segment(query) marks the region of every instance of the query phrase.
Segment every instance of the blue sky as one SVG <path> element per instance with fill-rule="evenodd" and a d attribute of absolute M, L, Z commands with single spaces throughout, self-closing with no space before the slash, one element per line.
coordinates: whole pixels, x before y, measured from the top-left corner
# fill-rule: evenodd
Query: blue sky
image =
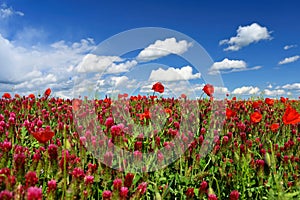
<path fill-rule="evenodd" d="M 300 62 L 300 28 L 299 24 L 300 14 L 298 10 L 300 2 L 296 0 L 282 1 L 186 1 L 170 0 L 160 1 L 156 0 L 148 1 L 87 1 L 79 0 L 75 1 L 67 0 L 56 1 L 52 0 L 45 1 L 29 0 L 8 0 L 0 2 L 0 67 L 2 71 L 0 75 L 0 92 L 8 92 L 24 94 L 43 92 L 46 87 L 52 87 L 54 95 L 71 98 L 75 91 L 81 94 L 99 92 L 99 97 L 125 92 L 132 94 L 139 93 L 150 94 L 152 82 L 161 81 L 166 87 L 166 95 L 178 95 L 183 92 L 189 95 L 200 96 L 203 85 L 209 83 L 216 85 L 216 91 L 220 94 L 229 94 L 245 98 L 262 95 L 273 97 L 285 96 L 297 98 L 300 94 L 299 66 Z M 144 27 L 159 27 L 174 31 L 174 33 L 141 35 L 139 31 L 135 32 L 137 37 L 131 36 L 127 39 L 133 44 L 138 41 L 144 44 L 140 49 L 133 49 L 123 55 L 113 55 L 114 51 L 107 50 L 100 44 L 109 38 L 125 31 Z M 205 69 L 184 58 L 197 50 L 197 44 L 202 46 L 211 59 L 211 63 L 204 63 Z M 222 84 L 212 81 L 222 79 Z M 195 52 L 200 55 L 206 52 Z"/>

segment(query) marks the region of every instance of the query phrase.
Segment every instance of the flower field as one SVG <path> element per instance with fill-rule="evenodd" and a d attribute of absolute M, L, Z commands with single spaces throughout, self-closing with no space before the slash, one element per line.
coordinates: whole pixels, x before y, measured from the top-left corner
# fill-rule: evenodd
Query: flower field
<path fill-rule="evenodd" d="M 213 85 L 206 85 L 202 90 L 211 98 L 190 99 L 184 94 L 177 98 L 163 98 L 164 89 L 162 83 L 157 83 L 151 88 L 162 96 L 130 96 L 121 93 L 118 99 L 62 99 L 51 96 L 51 89 L 47 89 L 42 96 L 29 95 L 23 96 L 4 93 L 0 101 L 0 199 L 150 199 L 231 199 L 300 199 L 300 101 L 281 97 L 280 99 L 260 98 L 241 100 L 234 97 L 222 101 L 213 99 Z M 132 157 L 120 157 L 118 148 L 132 153 Z M 125 110 L 128 115 L 121 114 Z"/>

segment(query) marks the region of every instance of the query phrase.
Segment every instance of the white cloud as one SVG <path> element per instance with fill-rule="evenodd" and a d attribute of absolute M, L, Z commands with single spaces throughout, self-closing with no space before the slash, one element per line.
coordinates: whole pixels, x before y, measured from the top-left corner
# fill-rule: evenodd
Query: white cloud
<path fill-rule="evenodd" d="M 223 50 L 227 51 L 229 50 L 233 51 L 237 51 L 244 47 L 249 45 L 252 43 L 258 42 L 262 40 L 266 40 L 271 39 L 270 33 L 271 34 L 266 27 L 263 27 L 256 23 L 246 26 L 239 26 L 238 30 L 237 31 L 237 35 L 234 37 L 220 41 L 219 45 L 228 44 L 229 46 Z"/>
<path fill-rule="evenodd" d="M 193 74 L 192 69 L 193 68 L 189 66 L 185 66 L 181 68 L 175 68 L 171 67 L 165 70 L 161 68 L 160 68 L 156 70 L 152 70 L 150 75 L 149 80 L 154 81 L 174 81 L 185 80 L 196 79 L 201 77 L 201 75 L 202 74 L 198 73 Z"/>
<path fill-rule="evenodd" d="M 213 74 L 226 73 L 236 72 L 243 71 L 252 70 L 256 70 L 261 68 L 261 66 L 256 66 L 251 68 L 247 68 L 247 65 L 245 61 L 241 60 L 230 60 L 227 58 L 226 58 L 219 62 L 215 62 L 211 67 L 209 70 L 209 74 Z"/>
<path fill-rule="evenodd" d="M 277 64 L 281 65 L 286 64 L 294 62 L 296 62 L 300 57 L 299 55 L 294 56 L 290 57 L 289 57 L 282 60 Z"/>
<path fill-rule="evenodd" d="M 296 48 L 298 46 L 296 45 L 286 45 L 285 47 L 284 45 L 284 50 L 287 50 L 292 48 Z"/>
<path fill-rule="evenodd" d="M 78 65 L 76 68 L 77 71 L 81 73 L 92 72 L 104 72 L 108 66 L 112 65 L 114 61 L 119 62 L 123 60 L 120 57 L 116 56 L 100 56 L 93 54 L 87 54 Z"/>
<path fill-rule="evenodd" d="M 5 19 L 6 19 L 15 15 L 22 16 L 24 16 L 24 13 L 20 11 L 16 11 L 11 7 L 7 7 L 7 5 L 3 3 L 0 7 L 0 18 Z"/>
<path fill-rule="evenodd" d="M 281 89 L 273 90 L 266 89 L 265 88 L 264 93 L 269 96 L 273 96 L 284 95 L 285 93 L 285 91 Z"/>
<path fill-rule="evenodd" d="M 135 60 L 131 60 L 133 61 L 128 61 L 121 63 L 118 64 L 112 63 L 111 66 L 108 67 L 106 73 L 118 73 L 127 72 L 133 67 L 137 65 L 137 61 Z"/>
<path fill-rule="evenodd" d="M 155 41 L 155 43 L 150 45 L 141 51 L 137 57 L 137 60 L 142 61 L 148 61 L 158 59 L 158 58 L 166 56 L 170 54 L 176 54 L 180 55 L 187 51 L 189 47 L 193 44 L 185 40 L 182 40 L 177 42 L 175 38 L 168 38 L 164 40 L 159 40 Z"/>
<path fill-rule="evenodd" d="M 257 87 L 249 86 L 242 86 L 244 87 L 237 88 L 233 90 L 232 94 L 239 95 L 252 95 L 256 94 L 261 90 Z"/>
<path fill-rule="evenodd" d="M 295 83 L 291 84 L 287 84 L 281 87 L 284 89 L 291 90 L 300 90 L 300 83 Z"/>
<path fill-rule="evenodd" d="M 1 70 L 0 77 L 0 91 L 5 90 L 2 88 L 14 88 L 14 92 L 24 93 L 41 91 L 50 86 L 58 90 L 64 90 L 73 86 L 70 80 L 74 74 L 74 68 L 82 59 L 87 52 L 93 50 L 95 46 L 91 39 L 84 39 L 79 42 L 73 43 L 67 43 L 63 41 L 41 47 L 36 46 L 34 47 L 26 47 L 19 45 L 18 46 L 7 39 L 0 35 L 0 66 Z"/>
<path fill-rule="evenodd" d="M 272 84 L 269 84 L 267 87 L 267 88 L 272 89 L 273 88 Z"/>

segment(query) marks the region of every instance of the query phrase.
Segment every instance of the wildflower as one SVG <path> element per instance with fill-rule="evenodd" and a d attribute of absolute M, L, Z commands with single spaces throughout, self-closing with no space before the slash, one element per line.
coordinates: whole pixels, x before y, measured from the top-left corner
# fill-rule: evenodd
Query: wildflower
<path fill-rule="evenodd" d="M 13 199 L 13 193 L 7 190 L 4 190 L 0 192 L 0 199 L 5 200 L 9 200 Z"/>
<path fill-rule="evenodd" d="M 58 156 L 58 147 L 54 144 L 50 144 L 48 147 L 48 154 L 50 158 L 50 160 L 57 160 Z"/>
<path fill-rule="evenodd" d="M 36 172 L 30 171 L 25 175 L 25 179 L 26 187 L 34 186 L 36 185 L 38 181 L 38 176 L 37 178 Z"/>
<path fill-rule="evenodd" d="M 229 200 L 238 200 L 239 196 L 239 192 L 237 190 L 233 190 L 230 194 L 229 198 L 231 199 Z"/>
<path fill-rule="evenodd" d="M 258 112 L 253 112 L 250 116 L 250 118 L 251 122 L 256 123 L 260 122 L 262 118 L 262 115 Z"/>
<path fill-rule="evenodd" d="M 27 200 L 42 200 L 42 189 L 37 187 L 29 187 L 27 191 Z"/>
<path fill-rule="evenodd" d="M 188 198 L 193 198 L 194 196 L 194 188 L 188 188 L 186 192 L 187 199 Z"/>
<path fill-rule="evenodd" d="M 231 119 L 230 118 L 235 116 L 236 114 L 237 113 L 232 110 L 227 108 L 226 109 L 226 115 L 227 119 Z"/>
<path fill-rule="evenodd" d="M 87 175 L 89 176 L 85 176 L 84 180 L 86 185 L 92 185 L 94 181 L 94 176 L 93 176 Z"/>
<path fill-rule="evenodd" d="M 47 88 L 44 93 L 44 95 L 46 98 L 50 96 L 51 92 L 52 92 L 50 88 Z"/>
<path fill-rule="evenodd" d="M 102 196 L 103 200 L 111 200 L 112 194 L 112 192 L 108 190 L 104 190 L 106 191 L 103 191 Z"/>
<path fill-rule="evenodd" d="M 205 181 L 202 181 L 200 185 L 199 191 L 204 193 L 205 192 L 206 192 L 208 185 L 209 184 Z"/>
<path fill-rule="evenodd" d="M 121 187 L 120 190 L 119 194 L 121 198 L 122 198 L 126 199 L 128 192 L 129 191 L 127 187 Z"/>
<path fill-rule="evenodd" d="M 134 176 L 135 175 L 131 173 L 127 173 L 125 177 L 124 184 L 125 187 L 130 188 L 132 184 Z"/>
<path fill-rule="evenodd" d="M 164 91 L 164 85 L 163 87 L 162 83 L 158 82 L 156 83 L 152 86 L 152 90 L 154 90 L 156 92 L 163 93 Z"/>
<path fill-rule="evenodd" d="M 294 109 L 289 105 L 288 105 L 283 116 L 283 120 L 284 124 L 295 124 L 299 122 L 300 122 L 300 114 Z"/>
<path fill-rule="evenodd" d="M 269 98 L 267 98 L 264 100 L 266 101 L 264 102 L 270 106 L 272 106 L 274 104 L 274 100 Z"/>
<path fill-rule="evenodd" d="M 55 191 L 57 187 L 57 185 L 56 180 L 52 180 L 48 181 L 48 185 L 47 183 L 48 187 L 48 190 L 47 190 L 49 194 L 51 191 Z"/>
<path fill-rule="evenodd" d="M 4 93 L 2 97 L 2 98 L 9 99 L 11 98 L 11 95 L 8 93 Z"/>
<path fill-rule="evenodd" d="M 277 132 L 278 128 L 280 127 L 279 123 L 273 123 L 270 127 L 272 131 L 273 132 Z"/>
<path fill-rule="evenodd" d="M 137 189 L 142 196 L 146 191 L 147 189 L 147 183 L 145 182 L 143 182 L 138 185 L 138 189 Z"/>
<path fill-rule="evenodd" d="M 214 88 L 213 85 L 207 84 L 203 87 L 202 91 L 203 90 L 210 98 L 212 96 L 214 92 Z"/>
<path fill-rule="evenodd" d="M 122 179 L 117 178 L 117 180 L 116 178 L 113 182 L 113 186 L 115 190 L 120 190 L 120 189 L 122 186 Z"/>
<path fill-rule="evenodd" d="M 48 128 L 47 128 L 43 130 L 35 132 L 30 133 L 34 136 L 34 138 L 37 140 L 41 143 L 45 143 L 52 139 L 52 138 L 55 134 L 51 129 L 50 131 L 50 127 Z"/>
<path fill-rule="evenodd" d="M 74 168 L 72 172 L 72 176 L 77 179 L 79 179 L 84 178 L 85 174 L 84 175 L 84 170 L 79 168 Z"/>

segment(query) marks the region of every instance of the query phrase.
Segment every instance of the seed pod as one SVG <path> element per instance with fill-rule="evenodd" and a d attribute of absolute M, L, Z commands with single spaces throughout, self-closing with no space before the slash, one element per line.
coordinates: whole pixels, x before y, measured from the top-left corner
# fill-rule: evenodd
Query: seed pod
<path fill-rule="evenodd" d="M 265 162 L 268 166 L 269 168 L 271 165 L 271 163 L 270 154 L 267 152 L 264 157 Z"/>

